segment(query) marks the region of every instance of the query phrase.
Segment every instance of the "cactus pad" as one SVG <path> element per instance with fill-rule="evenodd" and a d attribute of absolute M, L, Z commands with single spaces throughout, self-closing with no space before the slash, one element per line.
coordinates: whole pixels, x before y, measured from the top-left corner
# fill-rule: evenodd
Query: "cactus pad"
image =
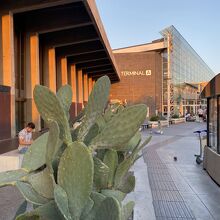
<path fill-rule="evenodd" d="M 44 120 L 48 123 L 52 121 L 56 121 L 58 124 L 60 128 L 61 136 L 62 140 L 67 144 L 71 142 L 71 136 L 69 128 L 69 125 L 63 105 L 55 94 L 46 87 L 40 85 L 36 85 L 34 89 L 34 100 L 38 110 Z"/>
<path fill-rule="evenodd" d="M 35 191 L 34 190 L 31 186 L 30 184 L 22 182 L 16 182 L 16 186 L 19 190 L 25 199 L 33 204 L 40 205 L 42 205 L 48 202 L 49 200 L 41 196 Z"/>
<path fill-rule="evenodd" d="M 98 191 L 99 190 L 105 188 L 107 188 L 107 186 L 109 171 L 110 171 L 108 166 L 105 165 L 99 158 L 95 157 L 93 158 L 94 162 L 94 185 Z"/>
<path fill-rule="evenodd" d="M 118 165 L 118 155 L 116 151 L 114 150 L 107 150 L 107 152 L 105 154 L 103 162 L 109 167 L 108 182 L 108 187 L 112 187 L 114 180 L 115 172 Z"/>
<path fill-rule="evenodd" d="M 54 197 L 53 194 L 53 181 L 48 168 L 45 168 L 44 170 L 35 174 L 28 176 L 28 181 L 36 192 L 40 195 L 46 198 L 50 199 Z"/>
<path fill-rule="evenodd" d="M 62 145 L 63 142 L 59 139 L 59 127 L 56 121 L 54 121 L 49 124 L 49 135 L 47 145 L 46 159 L 46 163 L 50 166 L 53 160 L 57 154 L 57 153 Z"/>
<path fill-rule="evenodd" d="M 18 169 L 20 170 L 15 170 L 3 172 L 0 173 L 0 187 L 6 186 L 9 185 L 15 185 L 16 181 L 20 180 L 23 177 L 28 175 L 28 172 L 23 169 Z"/>
<path fill-rule="evenodd" d="M 126 194 L 118 190 L 114 190 L 104 189 L 106 190 L 102 190 L 101 193 L 107 197 L 112 197 L 116 199 L 120 202 L 122 202 L 126 196 Z"/>
<path fill-rule="evenodd" d="M 134 207 L 135 203 L 132 201 L 128 202 L 124 207 L 123 205 L 122 212 L 122 220 L 128 220 L 128 219 L 132 214 Z"/>
<path fill-rule="evenodd" d="M 107 197 L 102 203 L 96 214 L 95 220 L 121 220 L 121 210 L 119 202 L 115 199 L 110 197 Z"/>
<path fill-rule="evenodd" d="M 52 201 L 40 206 L 34 210 L 30 212 L 23 214 L 17 217 L 16 220 L 63 220 L 63 219 L 58 211 L 56 207 L 56 205 L 54 201 Z"/>
<path fill-rule="evenodd" d="M 111 85 L 109 78 L 106 76 L 102 76 L 104 77 L 99 78 L 95 84 L 91 93 L 89 97 L 87 105 L 85 109 L 85 117 L 79 131 L 78 138 L 79 140 L 83 141 L 90 128 L 92 127 L 98 117 L 103 111 L 107 103 L 109 95 L 110 87 L 110 83 Z"/>
<path fill-rule="evenodd" d="M 60 160 L 58 171 L 58 184 L 64 189 L 67 194 L 68 198 L 70 212 L 73 219 L 79 219 L 79 218 L 84 207 L 89 198 L 90 194 L 92 190 L 93 182 L 94 168 L 92 156 L 85 145 L 81 142 L 73 142 L 70 146 L 66 148 Z"/>
<path fill-rule="evenodd" d="M 62 187 L 58 185 L 55 185 L 54 192 L 54 196 L 56 204 L 58 208 L 62 214 L 65 219 L 68 220 L 72 220 L 71 215 L 69 211 L 68 202 L 68 198 L 66 193 Z"/>
<path fill-rule="evenodd" d="M 131 173 L 129 172 L 122 180 L 120 184 L 117 189 L 127 194 L 128 193 L 132 192 L 134 190 L 135 186 L 135 176 Z"/>
<path fill-rule="evenodd" d="M 60 101 L 61 102 L 66 113 L 67 119 L 69 119 L 69 110 L 72 103 L 72 90 L 71 86 L 67 84 L 67 85 L 62 86 L 58 91 L 57 94 L 57 96 Z"/>
<path fill-rule="evenodd" d="M 45 164 L 46 162 L 46 149 L 48 138 L 49 133 L 48 132 L 44 134 L 37 138 L 29 148 L 27 152 L 24 155 L 22 164 L 22 168 L 23 168 L 29 171 L 33 171 L 39 168 Z"/>
<path fill-rule="evenodd" d="M 128 142 L 137 131 L 144 120 L 146 116 L 147 109 L 145 105 L 141 104 L 139 105 L 131 106 L 127 108 L 126 108 L 121 112 L 115 116 L 107 123 L 105 127 L 100 134 L 97 135 L 92 141 L 90 145 L 94 148 L 104 149 L 107 148 L 113 148 L 117 150 L 117 148 L 124 144 Z"/>

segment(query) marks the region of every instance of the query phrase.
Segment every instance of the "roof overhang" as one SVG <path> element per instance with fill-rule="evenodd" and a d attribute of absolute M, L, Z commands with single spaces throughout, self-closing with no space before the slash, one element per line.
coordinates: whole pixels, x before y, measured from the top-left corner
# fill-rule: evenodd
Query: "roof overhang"
<path fill-rule="evenodd" d="M 4 10 L 9 11 L 14 14 L 15 27 L 18 28 L 27 33 L 39 33 L 40 43 L 46 46 L 51 46 L 56 48 L 56 55 L 67 57 L 69 61 L 76 64 L 76 68 L 80 68 L 84 64 L 85 67 L 87 63 L 97 67 L 97 69 L 93 67 L 94 73 L 102 75 L 102 73 L 108 75 L 107 69 L 109 72 L 109 76 L 112 82 L 119 81 L 120 79 L 118 68 L 109 43 L 102 23 L 94 0 L 62 0 L 64 1 L 53 0 L 48 1 L 36 0 L 10 1 L 2 0 L 5 1 L 5 6 Z M 107 65 L 102 68 L 98 65 Z M 105 63 L 101 63 L 104 59 Z"/>
<path fill-rule="evenodd" d="M 165 41 L 159 41 L 161 42 L 156 42 L 140 45 L 133 46 L 124 48 L 121 48 L 113 50 L 113 53 L 134 53 L 145 52 L 156 51 L 160 51 L 166 49 L 167 47 L 164 42 Z"/>
<path fill-rule="evenodd" d="M 216 96 L 219 96 L 220 94 L 220 73 L 217 75 L 206 85 L 201 94 L 201 98 L 208 98 Z"/>

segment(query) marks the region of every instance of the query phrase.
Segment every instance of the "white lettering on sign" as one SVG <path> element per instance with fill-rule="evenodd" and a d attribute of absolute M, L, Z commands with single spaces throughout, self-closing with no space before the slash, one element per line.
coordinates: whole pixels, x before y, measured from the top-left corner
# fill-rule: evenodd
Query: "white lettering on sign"
<path fill-rule="evenodd" d="M 151 70 L 141 70 L 139 71 L 121 71 L 121 75 L 124 76 L 150 76 L 151 74 Z"/>

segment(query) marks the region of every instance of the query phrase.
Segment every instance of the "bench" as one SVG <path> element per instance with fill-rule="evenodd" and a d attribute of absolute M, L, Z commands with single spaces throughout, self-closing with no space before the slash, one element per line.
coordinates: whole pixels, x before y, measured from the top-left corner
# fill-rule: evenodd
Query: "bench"
<path fill-rule="evenodd" d="M 6 153 L 2 154 L 0 154 L 0 172 L 2 172 L 12 170 L 16 170 L 20 168 L 21 166 L 22 161 L 23 159 L 23 155 L 18 153 L 18 152 L 17 148 L 16 150 L 10 151 Z"/>
<path fill-rule="evenodd" d="M 142 130 L 145 130 L 146 128 L 149 129 L 147 128 L 152 128 L 152 124 L 150 123 L 145 123 L 141 125 Z"/>

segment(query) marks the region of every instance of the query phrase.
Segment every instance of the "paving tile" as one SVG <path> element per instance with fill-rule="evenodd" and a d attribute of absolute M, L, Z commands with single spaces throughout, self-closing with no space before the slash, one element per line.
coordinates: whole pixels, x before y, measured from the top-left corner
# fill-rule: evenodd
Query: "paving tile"
<path fill-rule="evenodd" d="M 152 190 L 152 194 L 153 200 L 164 201 L 183 201 L 183 199 L 180 193 L 178 192 L 180 191 L 173 191 L 157 190 Z"/>
<path fill-rule="evenodd" d="M 169 201 L 153 201 L 155 212 L 156 217 L 160 217 L 177 218 L 182 218 L 191 219 L 195 219 L 194 215 L 192 211 L 186 204 L 184 201 L 175 202 Z"/>

